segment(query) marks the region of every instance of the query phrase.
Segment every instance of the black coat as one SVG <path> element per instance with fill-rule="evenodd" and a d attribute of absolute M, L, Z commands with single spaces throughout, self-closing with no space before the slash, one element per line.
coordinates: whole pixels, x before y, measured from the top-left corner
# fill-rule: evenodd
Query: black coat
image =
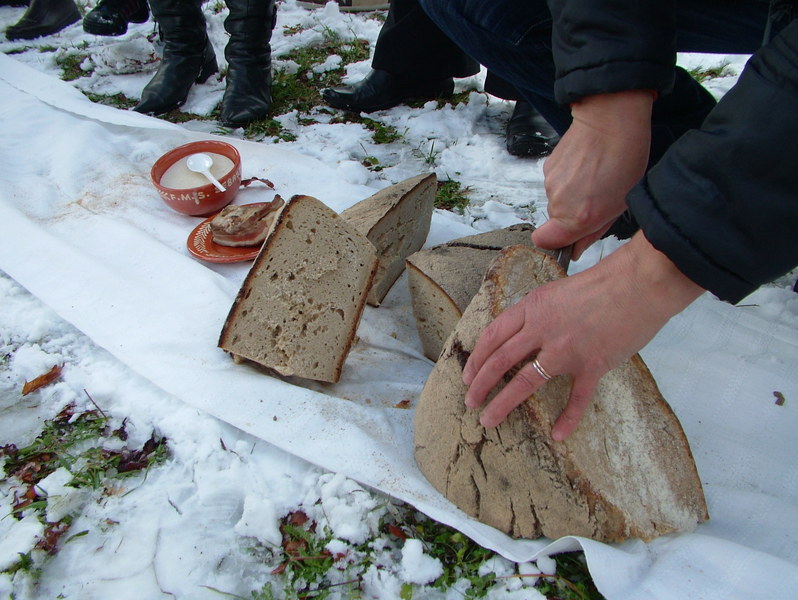
<path fill-rule="evenodd" d="M 647 239 L 691 279 L 724 300 L 735 302 L 798 265 L 798 21 L 793 21 L 753 54 L 737 83 L 712 110 L 700 129 L 687 131 L 629 194 L 628 204 Z M 676 3 L 665 0 L 631 2 L 618 0 L 576 1 L 551 1 L 554 22 L 553 49 L 557 73 L 555 91 L 558 101 L 571 102 L 587 95 L 631 89 L 652 89 L 664 94 L 672 85 L 677 44 Z"/>

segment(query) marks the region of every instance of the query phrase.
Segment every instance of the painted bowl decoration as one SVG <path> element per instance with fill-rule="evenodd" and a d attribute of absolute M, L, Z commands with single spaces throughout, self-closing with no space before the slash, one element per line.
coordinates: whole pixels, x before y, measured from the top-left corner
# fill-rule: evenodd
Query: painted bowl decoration
<path fill-rule="evenodd" d="M 235 147 L 225 142 L 208 140 L 185 144 L 167 152 L 156 161 L 151 170 L 151 180 L 163 201 L 171 208 L 181 213 L 193 216 L 207 216 L 220 210 L 232 202 L 241 184 L 241 156 Z M 208 179 L 202 174 L 190 170 L 186 164 L 189 156 L 200 153 L 210 156 L 213 161 L 209 171 L 221 184 L 225 189 L 221 191 Z"/>

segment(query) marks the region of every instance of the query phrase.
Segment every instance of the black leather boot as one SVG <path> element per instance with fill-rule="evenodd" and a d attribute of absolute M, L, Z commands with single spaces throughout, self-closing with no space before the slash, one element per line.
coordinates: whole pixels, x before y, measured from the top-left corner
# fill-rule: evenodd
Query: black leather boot
<path fill-rule="evenodd" d="M 355 85 L 324 89 L 321 96 L 329 105 L 340 109 L 357 112 L 371 112 L 390 108 L 410 99 L 434 99 L 440 97 L 446 98 L 452 95 L 454 88 L 454 82 L 452 78 L 446 78 L 427 81 L 423 81 L 397 76 L 383 70 L 374 69 L 362 80 Z"/>
<path fill-rule="evenodd" d="M 148 5 L 146 0 L 102 0 L 83 18 L 83 29 L 88 33 L 104 36 L 117 36 L 125 34 L 128 28 L 128 23 L 145 23 L 149 17 Z"/>
<path fill-rule="evenodd" d="M 194 83 L 202 83 L 219 70 L 214 51 L 206 32 L 205 18 L 199 1 L 171 0 L 151 0 L 150 4 L 153 15 L 159 26 L 164 43 L 163 57 L 154 78 L 143 88 L 141 101 L 133 110 L 143 113 L 157 115 L 165 113 L 184 104 L 190 89 Z"/>
<path fill-rule="evenodd" d="M 275 0 L 227 0 L 229 14 L 224 23 L 225 29 L 231 36 L 225 48 L 225 57 L 228 62 L 225 93 L 222 100 L 219 122 L 228 127 L 242 127 L 253 121 L 266 118 L 270 112 L 272 79 L 270 39 L 276 18 Z"/>
<path fill-rule="evenodd" d="M 7 28 L 5 37 L 10 40 L 25 39 L 31 39 L 55 33 L 78 21 L 81 16 L 73 0 L 32 0 L 29 7 L 23 15 L 19 22 Z"/>
<path fill-rule="evenodd" d="M 515 156 L 544 157 L 551 153 L 558 140 L 556 132 L 546 123 L 532 104 L 523 100 L 517 100 L 513 112 L 508 122 L 506 132 L 506 146 L 509 153 Z"/>

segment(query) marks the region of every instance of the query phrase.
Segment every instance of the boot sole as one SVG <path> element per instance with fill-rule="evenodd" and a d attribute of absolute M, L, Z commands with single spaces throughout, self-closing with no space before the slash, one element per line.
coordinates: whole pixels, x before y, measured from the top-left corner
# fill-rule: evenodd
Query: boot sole
<path fill-rule="evenodd" d="M 127 23 L 122 27 L 105 26 L 97 23 L 88 22 L 84 19 L 83 24 L 83 28 L 86 33 L 102 36 L 120 36 L 126 34 L 128 29 Z"/>

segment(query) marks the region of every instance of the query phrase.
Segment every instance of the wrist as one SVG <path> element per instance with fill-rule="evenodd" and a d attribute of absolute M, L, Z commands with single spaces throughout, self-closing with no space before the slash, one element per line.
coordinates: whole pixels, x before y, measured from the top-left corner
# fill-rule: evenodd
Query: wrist
<path fill-rule="evenodd" d="M 652 90 L 626 90 L 624 91 L 586 96 L 571 104 L 571 110 L 573 119 L 600 129 L 608 129 L 611 134 L 622 135 L 627 132 L 631 135 L 636 135 L 641 129 L 650 130 L 652 106 L 656 97 L 656 92 Z"/>
<path fill-rule="evenodd" d="M 642 232 L 637 232 L 627 245 L 622 248 L 621 258 L 627 261 L 631 275 L 630 284 L 634 286 L 639 298 L 644 298 L 650 303 L 648 308 L 661 318 L 668 319 L 683 310 L 706 291 L 681 272 L 667 256 L 658 250 L 647 240 Z"/>

